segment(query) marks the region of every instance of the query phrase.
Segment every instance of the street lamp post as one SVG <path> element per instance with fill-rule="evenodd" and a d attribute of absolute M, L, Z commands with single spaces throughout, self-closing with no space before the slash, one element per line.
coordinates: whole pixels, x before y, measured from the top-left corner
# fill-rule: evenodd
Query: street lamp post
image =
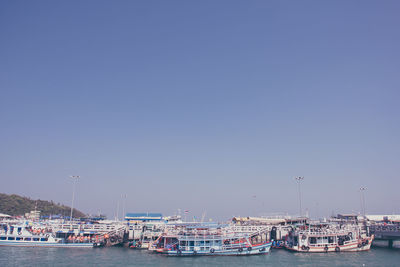
<path fill-rule="evenodd" d="M 71 176 L 69 177 L 73 179 L 73 186 L 72 201 L 71 207 L 70 218 L 70 223 L 72 224 L 73 209 L 74 205 L 75 191 L 76 185 L 76 181 L 81 177 L 79 176 Z"/>
<path fill-rule="evenodd" d="M 299 207 L 300 217 L 302 217 L 302 209 L 301 194 L 301 181 L 304 180 L 304 177 L 299 177 L 301 176 L 295 178 L 298 184 L 298 188 L 299 200 Z"/>
<path fill-rule="evenodd" d="M 365 217 L 366 210 L 365 209 L 365 198 L 364 191 L 367 189 L 364 187 L 360 187 L 360 193 L 361 201 L 362 211 L 361 211 L 363 216 Z"/>

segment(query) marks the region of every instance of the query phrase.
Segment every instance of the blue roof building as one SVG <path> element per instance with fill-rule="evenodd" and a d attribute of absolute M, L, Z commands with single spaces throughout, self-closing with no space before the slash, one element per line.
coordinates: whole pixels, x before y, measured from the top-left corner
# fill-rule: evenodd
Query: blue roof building
<path fill-rule="evenodd" d="M 149 222 L 158 221 L 162 221 L 162 214 L 160 213 L 127 213 L 125 216 L 125 220 L 129 221 L 130 222 Z"/>

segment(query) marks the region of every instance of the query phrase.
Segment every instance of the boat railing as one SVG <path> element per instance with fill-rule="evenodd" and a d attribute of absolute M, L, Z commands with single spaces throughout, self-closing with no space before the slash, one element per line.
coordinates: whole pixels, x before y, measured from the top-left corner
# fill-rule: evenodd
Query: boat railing
<path fill-rule="evenodd" d="M 336 245 L 336 243 L 321 243 L 317 244 L 310 244 L 307 246 L 312 247 L 323 247 L 331 245 L 332 247 L 332 245 Z"/>
<path fill-rule="evenodd" d="M 248 242 L 241 242 L 239 243 L 222 244 L 216 246 L 219 247 L 223 250 L 230 250 L 234 249 L 245 248 L 251 246 Z M 199 245 L 193 246 L 183 245 L 179 246 L 180 250 L 186 251 L 190 251 L 196 248 L 197 247 L 203 248 L 207 247 L 210 248 L 215 247 L 215 244 L 208 244 L 206 245 L 202 244 L 204 245 Z M 176 242 L 168 245 L 167 249 L 171 249 L 175 250 L 176 249 L 176 245 L 180 242 Z"/>
<path fill-rule="evenodd" d="M 327 242 L 329 243 L 323 242 L 325 243 L 312 243 L 308 244 L 308 246 L 313 247 L 324 247 L 328 245 L 328 246 L 332 246 L 337 245 L 337 242 Z M 343 244 L 344 245 L 353 244 L 358 240 L 351 239 L 353 240 L 344 241 Z"/>
<path fill-rule="evenodd" d="M 189 241 L 196 240 L 194 241 L 214 240 L 219 239 L 217 240 L 228 239 L 230 240 L 235 239 L 241 239 L 249 237 L 246 235 L 178 235 L 177 238 L 182 241 Z"/>
<path fill-rule="evenodd" d="M 236 243 L 224 245 L 221 247 L 224 249 L 234 249 L 247 247 L 251 246 L 246 242 L 242 242 L 240 243 Z"/>
<path fill-rule="evenodd" d="M 349 230 L 350 231 L 323 231 L 319 232 L 309 231 L 304 231 L 298 232 L 299 237 L 300 236 L 302 235 L 311 236 L 321 236 L 325 235 L 329 236 L 336 235 L 348 235 L 349 232 L 353 232 Z"/>
<path fill-rule="evenodd" d="M 389 232 L 396 232 L 400 231 L 400 225 L 371 225 L 370 228 L 370 230 L 374 231 Z"/>

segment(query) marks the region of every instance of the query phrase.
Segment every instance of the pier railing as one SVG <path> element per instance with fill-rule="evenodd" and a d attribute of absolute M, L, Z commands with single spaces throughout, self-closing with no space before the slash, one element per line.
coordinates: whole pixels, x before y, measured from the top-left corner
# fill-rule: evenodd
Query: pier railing
<path fill-rule="evenodd" d="M 369 233 L 374 234 L 376 239 L 391 240 L 399 240 L 400 238 L 400 225 L 396 224 L 391 224 L 387 225 L 373 225 L 369 226 Z"/>
<path fill-rule="evenodd" d="M 348 235 L 349 232 L 353 232 L 349 230 L 350 231 L 323 231 L 319 232 L 313 231 L 304 231 L 298 232 L 299 237 L 300 236 L 302 235 L 311 236 L 319 236 L 324 235 L 322 236 L 329 235 Z"/>
<path fill-rule="evenodd" d="M 372 225 L 369 227 L 370 231 L 379 232 L 379 231 L 384 232 L 400 232 L 400 225 Z"/>

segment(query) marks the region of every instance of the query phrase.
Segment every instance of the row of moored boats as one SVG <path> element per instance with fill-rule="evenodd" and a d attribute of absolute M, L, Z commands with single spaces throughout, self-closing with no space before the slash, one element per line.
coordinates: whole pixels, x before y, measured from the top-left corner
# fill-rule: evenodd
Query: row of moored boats
<path fill-rule="evenodd" d="M 177 223 L 167 226 L 155 239 L 150 241 L 147 248 L 155 253 L 171 256 L 231 255 L 247 255 L 268 254 L 271 248 L 285 248 L 291 251 L 304 253 L 323 252 L 365 251 L 370 249 L 374 236 L 366 233 L 361 225 L 355 224 L 323 223 L 292 225 L 284 238 L 278 242 L 267 238 L 267 229 L 249 233 L 235 231 L 228 225 L 198 223 L 194 224 L 188 223 Z M 101 247 L 106 243 L 108 236 L 95 234 L 79 235 L 72 233 L 60 237 L 51 229 L 38 229 L 30 222 L 24 221 L 17 224 L 0 224 L 0 246 L 23 246 L 73 248 L 86 248 Z M 130 247 L 138 248 L 137 244 L 130 243 Z"/>

